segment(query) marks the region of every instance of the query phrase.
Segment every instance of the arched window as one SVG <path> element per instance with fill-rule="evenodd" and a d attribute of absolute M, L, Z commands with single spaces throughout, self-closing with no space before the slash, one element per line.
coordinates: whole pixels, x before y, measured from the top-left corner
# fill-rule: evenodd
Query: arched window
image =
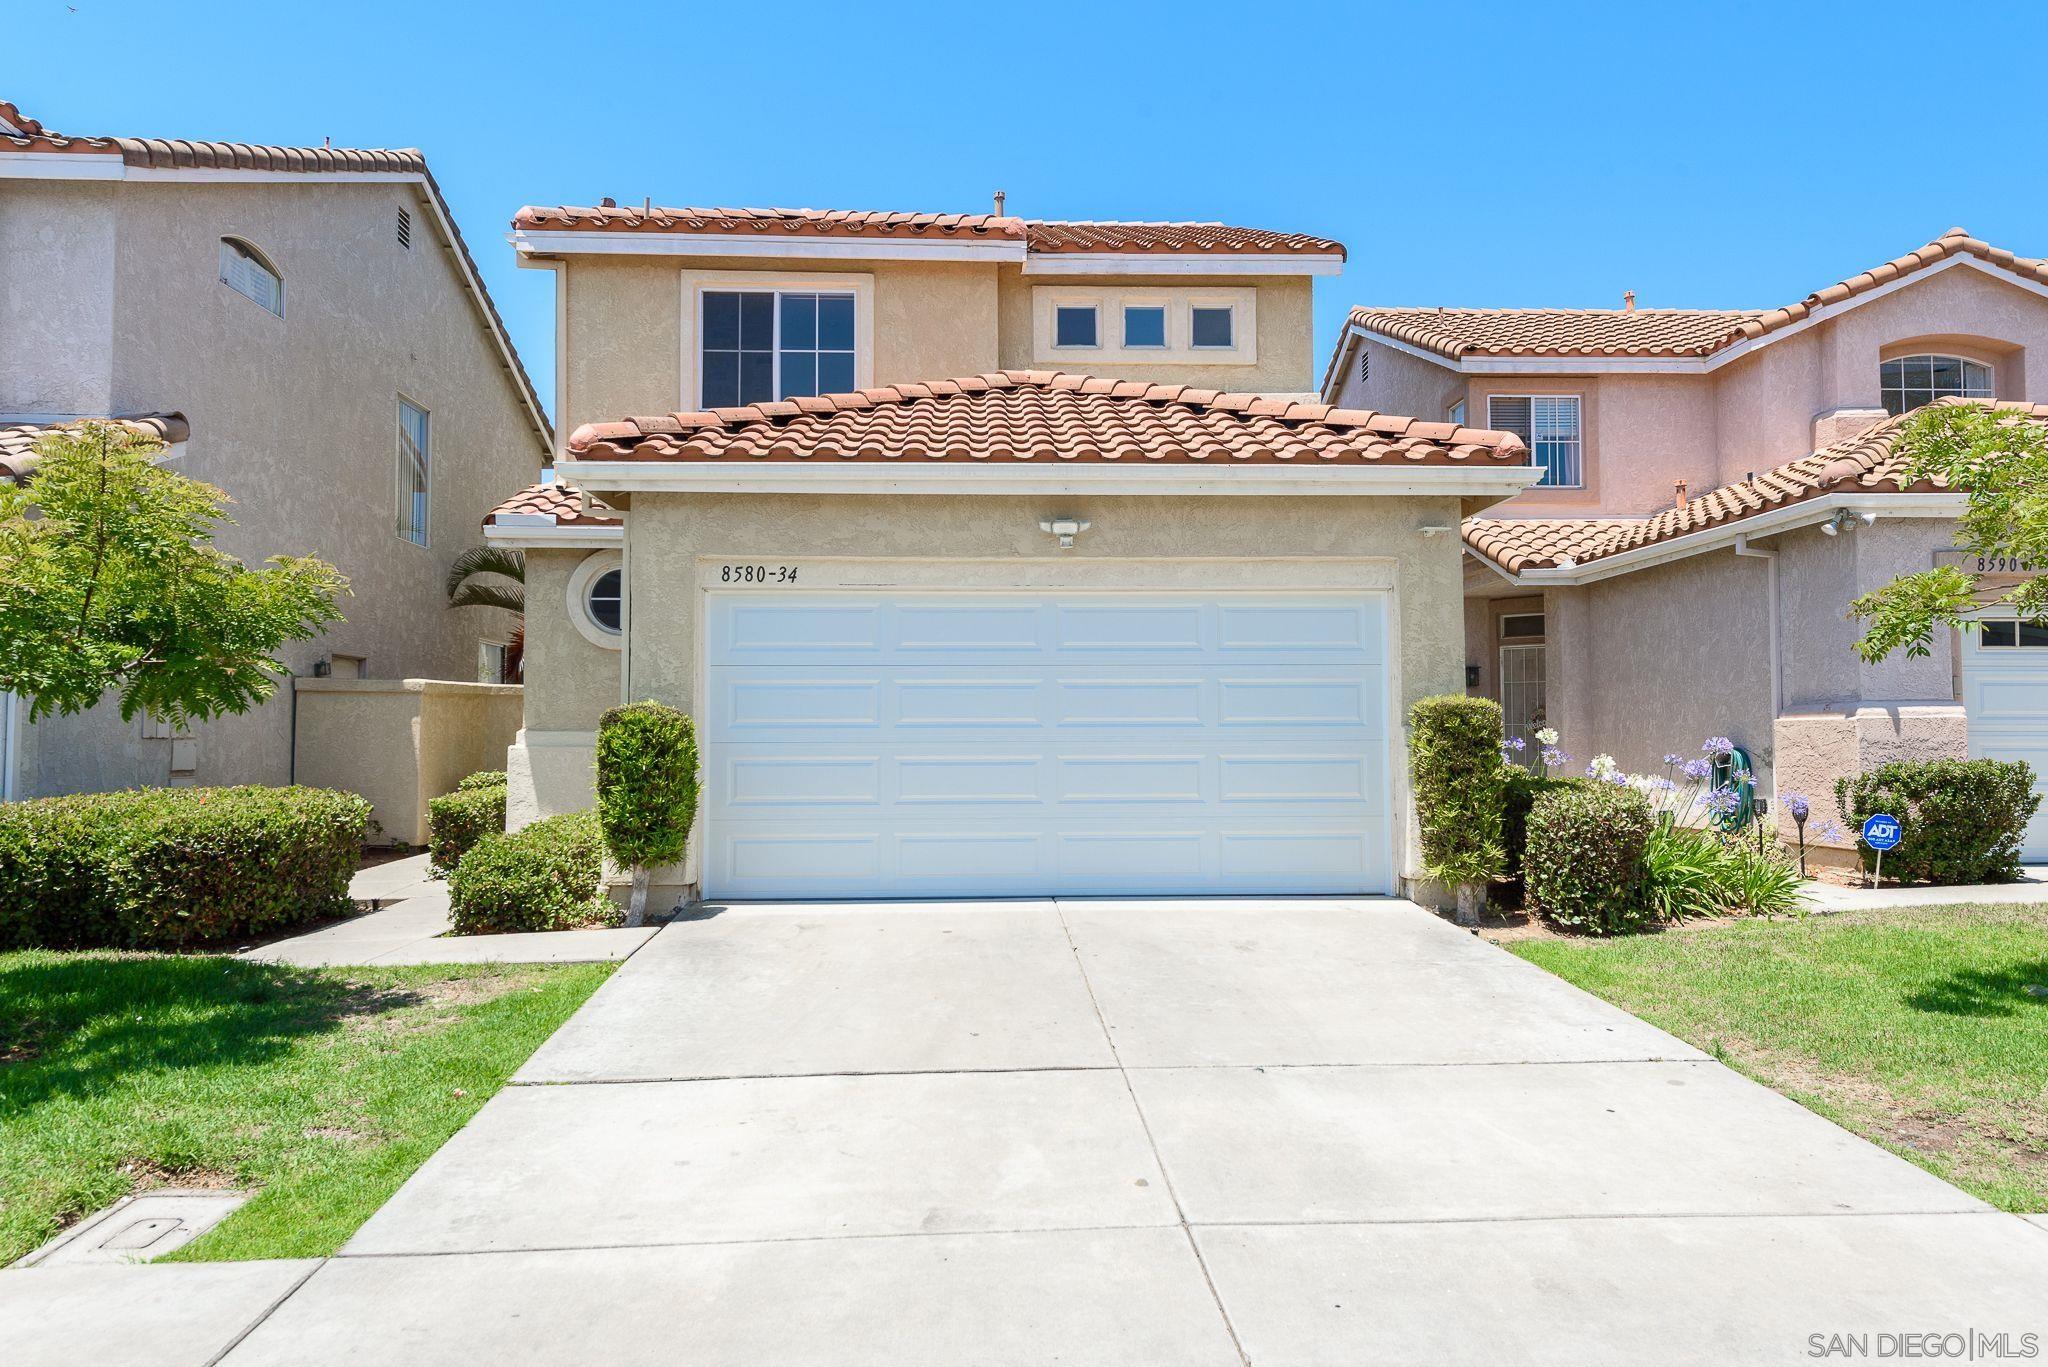
<path fill-rule="evenodd" d="M 1955 396 L 1985 398 L 1993 397 L 1991 366 L 1957 356 L 1923 354 L 1895 358 L 1882 362 L 1880 369 L 1882 403 L 1887 412 L 1895 416 L 1943 397 Z"/>
<path fill-rule="evenodd" d="M 284 289 L 281 273 L 250 244 L 235 238 L 222 238 L 220 245 L 220 281 L 279 317 L 283 317 Z"/>

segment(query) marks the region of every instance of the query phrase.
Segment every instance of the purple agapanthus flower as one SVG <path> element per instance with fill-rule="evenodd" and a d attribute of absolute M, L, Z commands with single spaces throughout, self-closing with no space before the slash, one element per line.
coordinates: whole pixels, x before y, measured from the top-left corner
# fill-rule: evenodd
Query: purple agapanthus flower
<path fill-rule="evenodd" d="M 1553 746 L 1545 749 L 1541 754 L 1541 760 L 1547 767 L 1558 768 L 1569 764 L 1573 761 L 1570 755 Z"/>
<path fill-rule="evenodd" d="M 1724 784 L 1713 791 L 1706 799 L 1709 809 L 1719 816 L 1731 816 L 1739 809 L 1741 802 L 1739 794 L 1732 784 Z"/>
<path fill-rule="evenodd" d="M 1695 781 L 1701 781 L 1708 777 L 1712 768 L 1710 761 L 1699 759 L 1684 762 L 1681 771 L 1688 780 Z"/>
<path fill-rule="evenodd" d="M 1785 809 L 1795 822 L 1803 823 L 1810 815 L 1810 803 L 1806 797 L 1798 793 L 1788 793 L 1783 800 Z"/>
<path fill-rule="evenodd" d="M 1718 758 L 1732 754 L 1736 747 L 1730 738 L 1717 736 L 1708 738 L 1702 745 L 1702 752 L 1709 756 Z"/>
<path fill-rule="evenodd" d="M 1523 737 L 1516 736 L 1507 738 L 1503 743 L 1504 748 L 1516 752 L 1520 752 L 1526 749 L 1526 742 Z"/>
<path fill-rule="evenodd" d="M 1660 777 L 1652 780 L 1651 787 L 1657 791 L 1666 793 L 1676 791 L 1677 785 L 1667 777 Z"/>
<path fill-rule="evenodd" d="M 1684 757 L 1675 753 L 1668 753 L 1663 756 L 1662 762 L 1667 766 L 1676 766 L 1684 763 Z"/>

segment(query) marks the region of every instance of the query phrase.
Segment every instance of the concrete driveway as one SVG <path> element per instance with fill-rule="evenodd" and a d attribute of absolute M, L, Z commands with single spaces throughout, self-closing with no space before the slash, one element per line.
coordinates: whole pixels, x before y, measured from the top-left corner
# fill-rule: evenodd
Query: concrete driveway
<path fill-rule="evenodd" d="M 1634 1019 L 1401 901 L 1062 902 L 733 907 L 663 930 L 334 1258 L 286 1293 L 224 1359 L 235 1367 L 269 1363 L 1174 1364 L 1805 1362 L 1815 1335 L 1941 1332 L 2048 1336 L 2048 1231 L 1988 1208 Z"/>

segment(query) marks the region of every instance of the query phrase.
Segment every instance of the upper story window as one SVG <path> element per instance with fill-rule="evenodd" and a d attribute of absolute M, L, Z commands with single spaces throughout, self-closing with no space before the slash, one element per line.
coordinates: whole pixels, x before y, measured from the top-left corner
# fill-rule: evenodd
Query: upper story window
<path fill-rule="evenodd" d="M 396 501 L 396 527 L 400 538 L 424 547 L 429 544 L 430 433 L 428 411 L 402 397 L 398 401 Z"/>
<path fill-rule="evenodd" d="M 855 295 L 826 290 L 706 290 L 701 297 L 699 402 L 703 408 L 728 407 L 855 390 Z"/>
<path fill-rule="evenodd" d="M 1167 311 L 1163 305 L 1126 305 L 1123 310 L 1123 345 L 1127 348 L 1163 348 L 1167 345 L 1166 330 Z"/>
<path fill-rule="evenodd" d="M 1229 306 L 1197 305 L 1190 309 L 1190 345 L 1198 349 L 1229 349 L 1235 347 L 1235 309 Z"/>
<path fill-rule="evenodd" d="M 2048 622 L 2020 621 L 2005 619 L 1984 621 L 1981 628 L 1981 645 L 1985 648 L 2048 649 Z"/>
<path fill-rule="evenodd" d="M 219 280 L 281 318 L 284 306 L 284 287 L 281 274 L 250 245 L 235 238 L 222 238 L 220 244 Z"/>
<path fill-rule="evenodd" d="M 1882 362 L 1880 372 L 1882 403 L 1887 412 L 1895 416 L 1943 397 L 1993 398 L 1991 367 L 1962 357 L 1939 355 L 1915 355 L 1896 358 Z"/>
<path fill-rule="evenodd" d="M 1055 308 L 1055 345 L 1059 347 L 1094 347 L 1098 346 L 1098 313 L 1095 305 L 1063 305 Z"/>
<path fill-rule="evenodd" d="M 1467 419 L 1467 402 L 1463 399 L 1459 399 L 1448 406 L 1446 414 L 1447 421 L 1460 426 L 1466 425 Z"/>
<path fill-rule="evenodd" d="M 1514 432 L 1529 446 L 1535 463 L 1544 469 L 1540 487 L 1578 488 L 1583 485 L 1580 397 L 1575 395 L 1488 396 L 1488 429 Z"/>

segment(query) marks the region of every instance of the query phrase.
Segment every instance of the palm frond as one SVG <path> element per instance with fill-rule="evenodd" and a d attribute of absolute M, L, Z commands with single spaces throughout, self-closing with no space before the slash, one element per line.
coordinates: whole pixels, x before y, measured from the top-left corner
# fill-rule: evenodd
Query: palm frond
<path fill-rule="evenodd" d="M 468 548 L 457 555 L 450 565 L 444 589 L 452 600 L 466 580 L 477 574 L 494 574 L 523 584 L 524 560 L 522 551 L 485 545 Z"/>
<path fill-rule="evenodd" d="M 522 586 L 475 582 L 469 582 L 459 586 L 449 599 L 449 607 L 456 608 L 475 606 L 504 608 L 515 613 L 524 613 L 524 591 Z"/>

